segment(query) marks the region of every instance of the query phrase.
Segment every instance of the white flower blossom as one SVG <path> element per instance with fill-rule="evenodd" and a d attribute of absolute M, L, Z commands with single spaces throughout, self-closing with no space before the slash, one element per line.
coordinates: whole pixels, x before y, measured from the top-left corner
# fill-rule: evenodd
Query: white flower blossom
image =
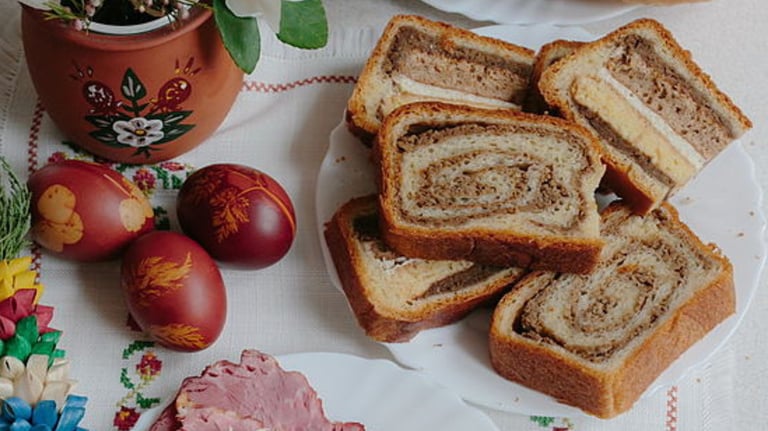
<path fill-rule="evenodd" d="M 239 17 L 263 17 L 271 29 L 275 32 L 279 32 L 280 27 L 281 5 L 281 0 L 226 0 L 226 4 L 233 14 Z M 293 2 L 304 1 L 302 0 L 285 0 Z"/>
<path fill-rule="evenodd" d="M 148 146 L 164 138 L 163 126 L 163 122 L 157 119 L 151 120 L 141 117 L 137 117 L 126 121 L 118 120 L 113 123 L 112 128 L 118 135 L 116 140 L 122 144 L 138 148 Z"/>

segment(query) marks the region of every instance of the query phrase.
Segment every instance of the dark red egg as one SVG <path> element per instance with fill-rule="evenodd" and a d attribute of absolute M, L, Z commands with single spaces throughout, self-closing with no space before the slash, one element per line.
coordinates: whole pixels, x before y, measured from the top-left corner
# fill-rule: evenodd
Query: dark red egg
<path fill-rule="evenodd" d="M 268 175 L 251 167 L 234 164 L 213 164 L 205 167 L 190 175 L 182 186 L 177 199 L 177 215 L 182 230 L 198 242 L 217 260 L 244 268 L 259 269 L 273 264 L 282 259 L 290 249 L 296 233 L 296 219 L 291 199 L 280 184 Z"/>
<path fill-rule="evenodd" d="M 154 216 L 152 207 L 145 195 L 135 184 L 116 171 L 100 164 L 78 160 L 65 160 L 49 164 L 32 174 L 27 183 L 32 195 L 31 206 L 32 222 L 31 235 L 34 241 L 57 256 L 80 261 L 95 261 L 115 258 L 133 240 L 154 228 Z"/>
<path fill-rule="evenodd" d="M 217 340 L 225 325 L 227 309 L 226 290 L 220 271 L 215 262 L 199 244 L 183 234 L 166 231 L 154 231 L 139 238 L 130 245 L 123 256 L 120 276 L 123 293 L 131 315 L 140 328 L 160 344 L 168 348 L 181 351 L 197 351 L 207 348 Z"/>

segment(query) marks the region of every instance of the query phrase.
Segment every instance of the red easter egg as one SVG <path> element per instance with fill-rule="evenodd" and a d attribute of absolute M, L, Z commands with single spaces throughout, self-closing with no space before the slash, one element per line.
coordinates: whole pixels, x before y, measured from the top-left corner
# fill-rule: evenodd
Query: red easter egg
<path fill-rule="evenodd" d="M 154 214 L 148 199 L 136 185 L 119 173 L 101 164 L 77 160 L 65 160 L 49 164 L 35 172 L 29 178 L 27 184 L 32 195 L 31 204 L 32 223 L 31 234 L 33 240 L 52 253 L 64 258 L 82 261 L 96 261 L 114 258 L 133 240 L 154 228 Z"/>
<path fill-rule="evenodd" d="M 153 231 L 135 240 L 124 253 L 121 269 L 121 285 L 129 311 L 139 327 L 160 344 L 168 348 L 181 351 L 198 351 L 209 347 L 221 334 L 226 320 L 227 306 L 225 286 L 220 272 L 215 262 L 199 244 L 182 234 L 168 231 Z"/>
<path fill-rule="evenodd" d="M 181 187 L 177 200 L 177 215 L 182 230 L 202 245 L 215 259 L 241 267 L 253 269 L 263 268 L 278 262 L 289 250 L 296 234 L 296 221 L 292 203 L 288 195 L 279 183 L 263 172 L 246 166 L 234 164 L 213 164 L 205 167 L 190 175 Z"/>

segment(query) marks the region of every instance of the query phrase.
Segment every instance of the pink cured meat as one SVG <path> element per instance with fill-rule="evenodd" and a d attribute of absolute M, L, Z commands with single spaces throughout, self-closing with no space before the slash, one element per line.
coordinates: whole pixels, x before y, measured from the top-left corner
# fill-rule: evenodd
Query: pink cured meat
<path fill-rule="evenodd" d="M 199 377 L 188 377 L 182 384 L 175 403 L 177 431 L 252 431 L 264 428 L 285 431 L 364 431 L 364 426 L 358 423 L 331 422 L 325 415 L 322 402 L 303 374 L 282 369 L 273 357 L 254 350 L 247 350 L 242 353 L 240 364 L 224 361 L 219 361 L 207 367 Z M 152 431 L 166 431 L 166 428 L 153 428 Z"/>
<path fill-rule="evenodd" d="M 179 427 L 178 423 L 176 419 L 176 412 L 175 403 L 171 403 L 162 411 L 160 415 L 153 424 L 148 431 L 176 431 Z"/>

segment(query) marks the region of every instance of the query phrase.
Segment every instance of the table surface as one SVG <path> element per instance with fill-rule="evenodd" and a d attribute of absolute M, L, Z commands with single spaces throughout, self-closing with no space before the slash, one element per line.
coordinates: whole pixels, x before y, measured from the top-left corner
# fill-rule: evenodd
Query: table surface
<path fill-rule="evenodd" d="M 130 408 L 141 413 L 134 395 L 163 398 L 171 395 L 184 376 L 198 373 L 205 365 L 219 358 L 236 359 L 243 348 L 256 348 L 275 355 L 310 351 L 341 352 L 368 358 L 393 359 L 387 349 L 362 335 L 349 311 L 343 296 L 331 285 L 322 260 L 314 216 L 314 183 L 332 129 L 337 125 L 359 69 L 378 32 L 393 14 L 414 13 L 469 28 L 493 25 L 432 8 L 419 1 L 325 0 L 332 33 L 328 49 L 309 52 L 291 50 L 267 40 L 257 71 L 246 77 L 245 88 L 221 130 L 208 143 L 177 160 L 186 166 L 198 166 L 221 161 L 241 161 L 264 170 L 282 182 L 294 200 L 299 220 L 298 237 L 286 259 L 262 271 L 223 270 L 231 307 L 225 332 L 213 348 L 194 354 L 181 354 L 135 342 L 144 338 L 124 325 L 126 314 L 116 282 L 119 262 L 80 265 L 41 254 L 41 279 L 47 287 L 43 302 L 57 307 L 53 325 L 65 331 L 61 343 L 72 363 L 72 377 L 81 381 L 76 392 L 89 396 L 89 410 L 83 425 L 94 430 L 131 429 L 115 420 L 117 412 Z M 768 330 L 768 292 L 764 276 L 752 303 L 737 331 L 707 364 L 676 384 L 641 402 L 629 413 L 609 422 L 584 417 L 542 418 L 481 408 L 501 430 L 585 430 L 654 429 L 676 430 L 765 429 L 768 423 L 768 352 L 763 339 Z M 768 127 L 764 119 L 768 118 L 768 9 L 762 0 L 716 0 L 708 2 L 666 7 L 644 7 L 610 19 L 584 25 L 592 33 L 601 34 L 638 17 L 654 17 L 666 25 L 715 81 L 752 120 L 755 126 L 741 141 L 756 166 L 756 177 L 763 190 L 768 186 Z M 26 174 L 54 156 L 87 157 L 61 144 L 62 139 L 36 103 L 35 93 L 29 82 L 20 48 L 18 8 L 5 4 L 0 19 L 0 153 Z M 128 378 L 137 359 L 159 358 L 163 368 L 129 390 L 120 371 L 128 369 Z M 156 188 L 152 201 L 171 208 L 175 191 Z M 31 163 L 30 145 L 37 154 Z"/>

